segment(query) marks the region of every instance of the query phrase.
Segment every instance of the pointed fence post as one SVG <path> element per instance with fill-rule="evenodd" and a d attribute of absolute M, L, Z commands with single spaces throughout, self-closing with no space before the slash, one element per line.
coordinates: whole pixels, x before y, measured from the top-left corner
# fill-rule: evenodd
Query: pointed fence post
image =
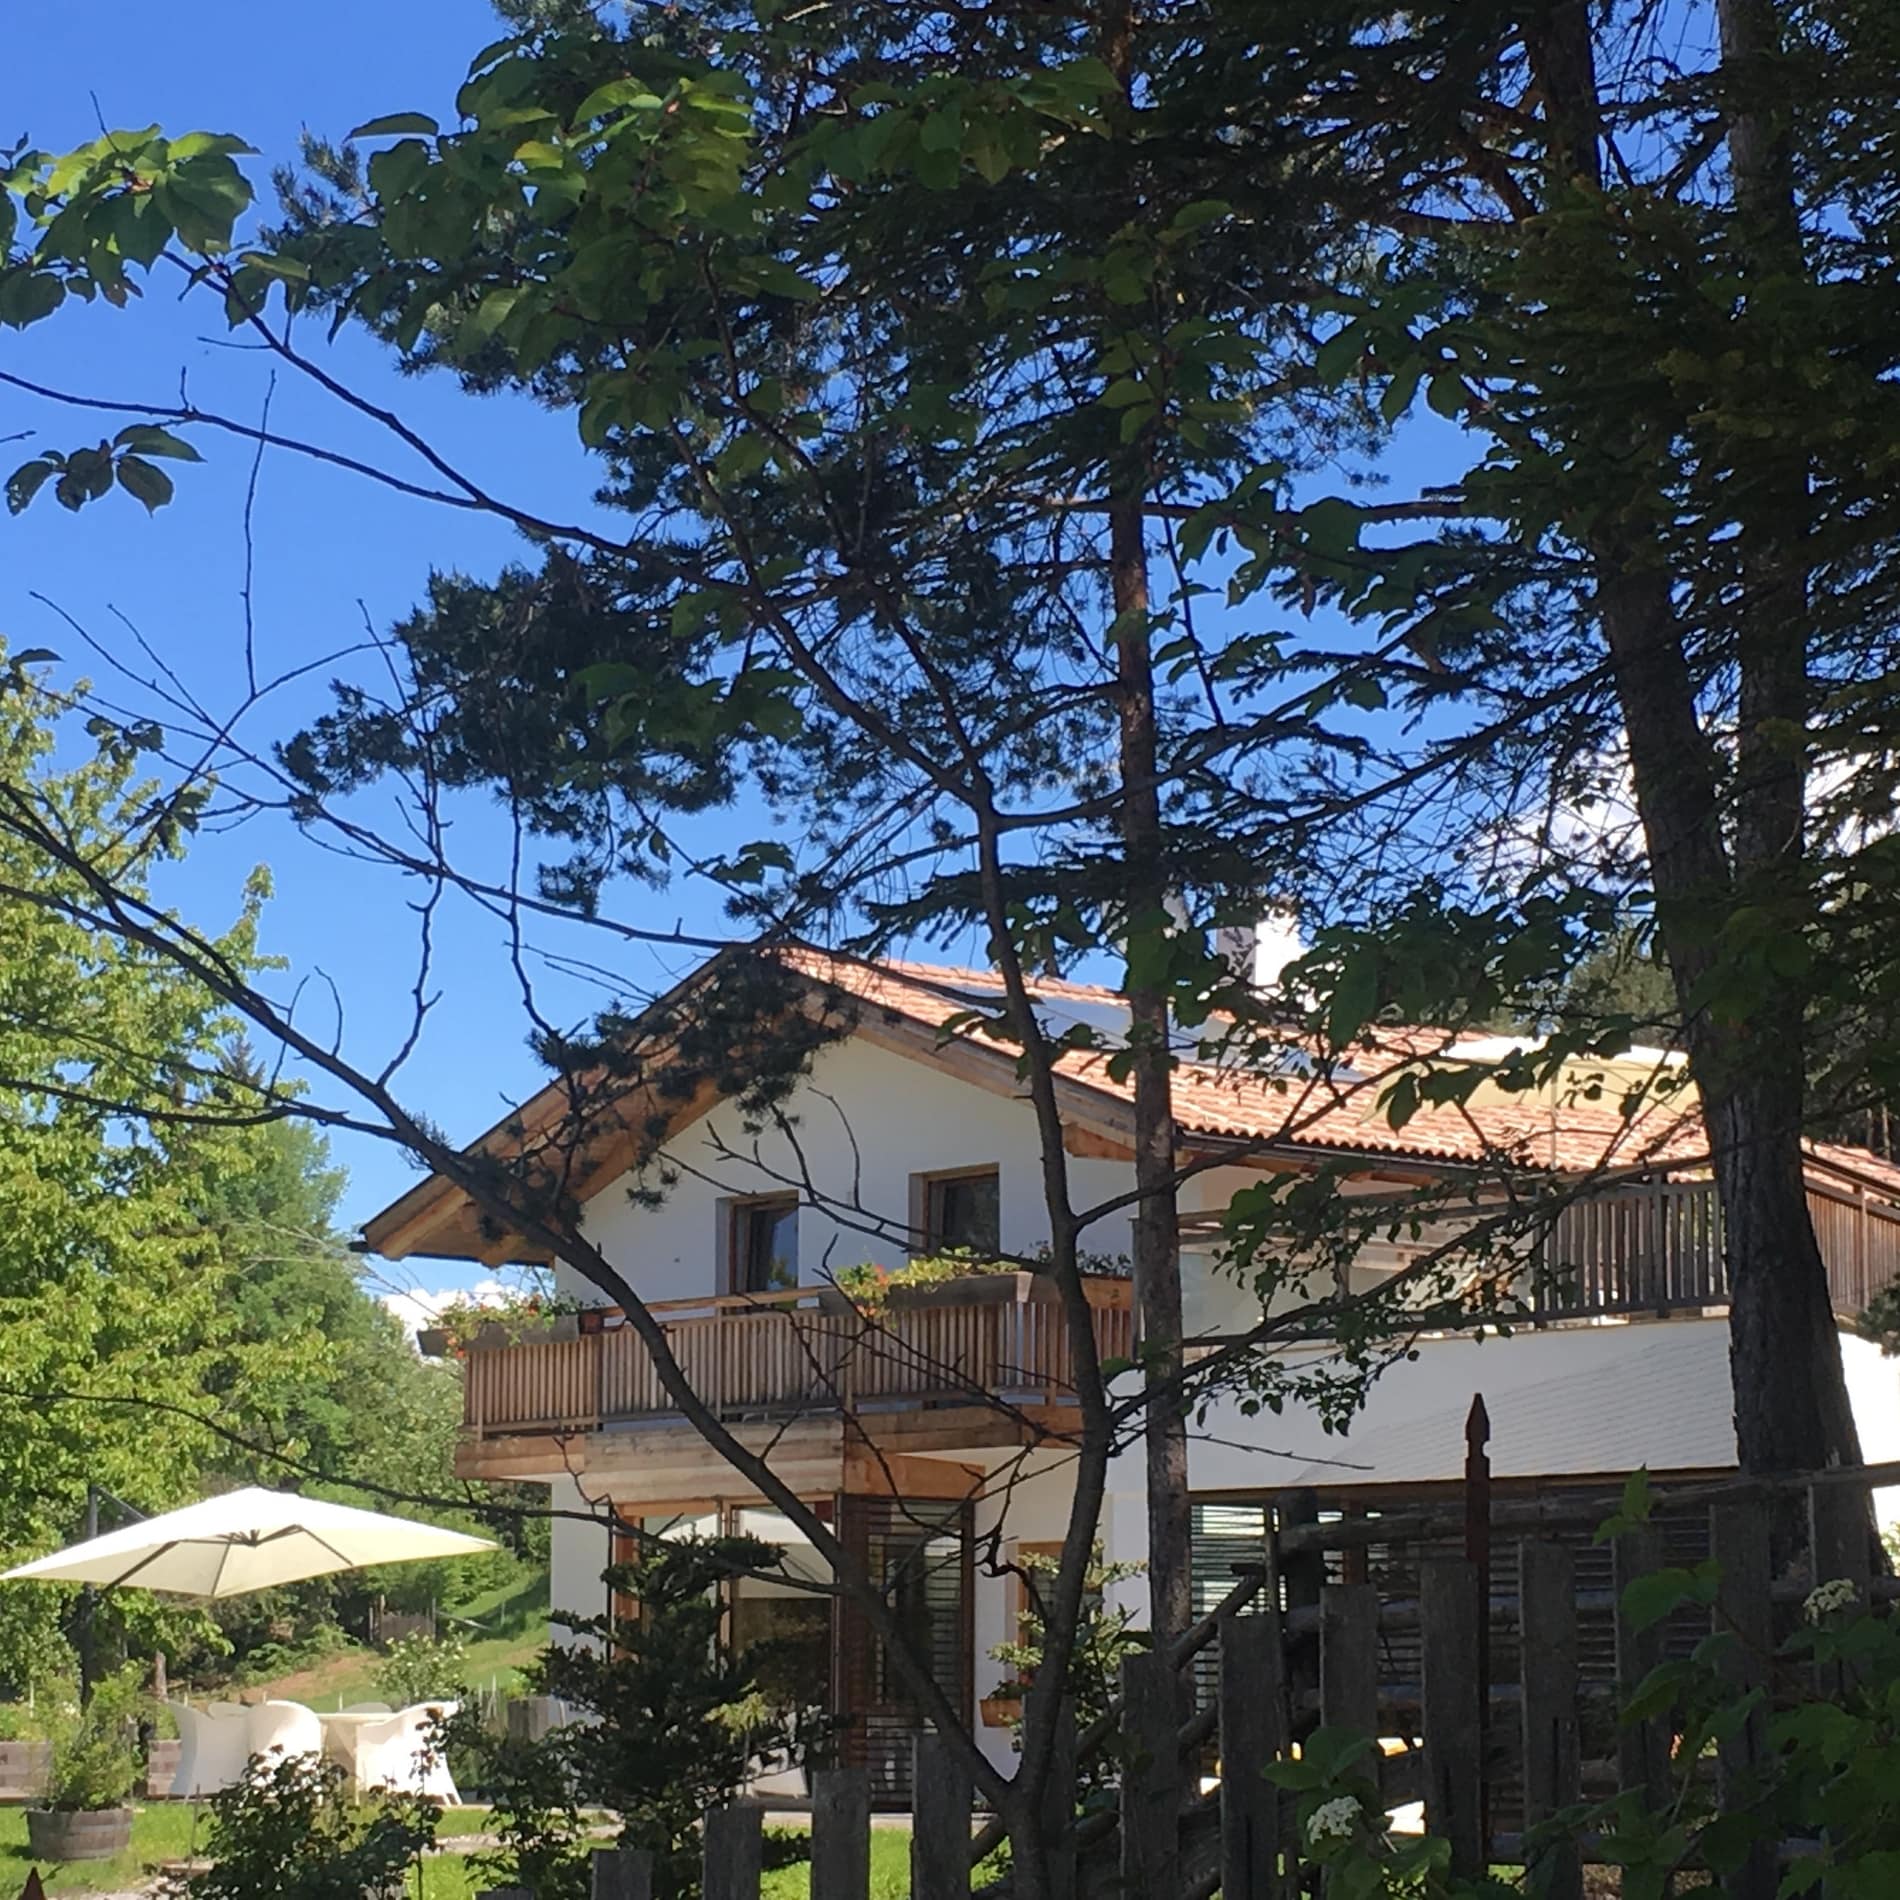
<path fill-rule="evenodd" d="M 1268 1764 L 1289 1754 L 1291 1741 L 1280 1611 L 1271 1608 L 1263 1613 L 1236 1615 L 1222 1629 L 1219 1663 L 1221 1893 L 1246 1895 L 1251 1900 L 1282 1900 L 1293 1892 L 1293 1880 L 1281 1870 L 1282 1803 L 1280 1792 L 1264 1773 Z"/>
<path fill-rule="evenodd" d="M 648 1851 L 626 1848 L 594 1849 L 591 1858 L 590 1900 L 653 1900 L 653 1857 Z"/>
<path fill-rule="evenodd" d="M 1769 1506 L 1757 1500 L 1718 1505 L 1711 1513 L 1711 1556 L 1720 1569 L 1714 1627 L 1727 1638 L 1719 1664 L 1737 1701 L 1766 1683 L 1775 1645 L 1772 1602 L 1772 1526 Z M 1733 1810 L 1750 1801 L 1767 1760 L 1766 1709 L 1756 1707 L 1739 1730 L 1717 1744 L 1717 1790 L 1723 1808 Z M 1781 1880 L 1775 1841 L 1756 1842 L 1742 1866 L 1728 1875 L 1728 1891 L 1734 1900 L 1774 1900 Z"/>
<path fill-rule="evenodd" d="M 933 1733 L 916 1735 L 913 1744 L 913 1827 L 911 1865 L 911 1900 L 968 1900 L 971 1890 L 971 1830 L 972 1782 L 967 1767 L 942 1738 Z"/>
<path fill-rule="evenodd" d="M 812 1849 L 810 1882 L 812 1894 L 837 1895 L 839 1900 L 868 1900 L 870 1875 L 870 1793 L 868 1773 L 860 1768 L 837 1768 L 817 1771 L 812 1777 Z"/>
<path fill-rule="evenodd" d="M 1485 1873 L 1489 1843 L 1483 1839 L 1481 1790 L 1484 1767 L 1482 1759 L 1475 1566 L 1458 1559 L 1427 1559 L 1420 1566 L 1421 1658 L 1426 1820 L 1428 1828 L 1450 1844 L 1452 1874 L 1479 1880 Z"/>
<path fill-rule="evenodd" d="M 1858 1605 L 1864 1609 L 1870 1602 L 1872 1521 L 1866 1492 L 1845 1486 L 1816 1484 L 1809 1487 L 1807 1498 L 1813 1585 L 1844 1579 L 1853 1587 Z M 1852 1666 L 1836 1662 L 1816 1665 L 1816 1693 L 1832 1700 L 1851 1687 L 1855 1679 Z"/>
<path fill-rule="evenodd" d="M 1492 1561 L 1491 1536 L 1491 1470 L 1488 1449 L 1491 1425 L 1482 1393 L 1474 1393 L 1465 1424 L 1466 1458 L 1464 1479 L 1465 1557 L 1473 1568 L 1476 1615 L 1479 1745 L 1481 1763 L 1488 1757 L 1492 1691 L 1490 1606 Z M 1491 1834 L 1489 1774 L 1481 1771 L 1479 1790 L 1479 1832 L 1488 1849 Z"/>
<path fill-rule="evenodd" d="M 1123 1731 L 1128 1749 L 1121 1787 L 1121 1866 L 1124 1893 L 1146 1900 L 1181 1894 L 1179 1828 L 1184 1777 L 1180 1739 L 1183 1695 L 1180 1676 L 1166 1657 L 1144 1651 L 1124 1656 L 1121 1666 Z"/>
<path fill-rule="evenodd" d="M 1574 1556 L 1568 1548 L 1551 1542 L 1527 1541 L 1520 1546 L 1520 1627 L 1524 1812 L 1526 1834 L 1579 1801 L 1581 1784 L 1578 1696 L 1579 1677 Z M 1546 1900 L 1582 1900 L 1582 1868 L 1579 1842 L 1570 1836 L 1528 1851 L 1529 1889 Z"/>
<path fill-rule="evenodd" d="M 1613 1569 L 1616 1597 L 1616 1654 L 1619 1703 L 1626 1702 L 1664 1656 L 1665 1624 L 1659 1622 L 1639 1631 L 1633 1627 L 1621 1606 L 1624 1592 L 1633 1581 L 1663 1568 L 1662 1532 L 1653 1524 L 1634 1528 L 1617 1537 L 1613 1546 Z M 1623 1789 L 1640 1788 L 1653 1811 L 1659 1809 L 1668 1797 L 1671 1736 L 1666 1720 L 1659 1716 L 1637 1723 L 1618 1726 L 1618 1778 Z"/>
<path fill-rule="evenodd" d="M 703 1820 L 703 1900 L 759 1900 L 763 1869 L 760 1809 L 747 1803 L 733 1803 L 709 1810 Z"/>
<path fill-rule="evenodd" d="M 1321 1591 L 1320 1706 L 1323 1725 L 1351 1729 L 1376 1740 L 1379 1729 L 1378 1688 L 1379 1666 L 1378 1589 L 1372 1584 L 1325 1585 Z"/>

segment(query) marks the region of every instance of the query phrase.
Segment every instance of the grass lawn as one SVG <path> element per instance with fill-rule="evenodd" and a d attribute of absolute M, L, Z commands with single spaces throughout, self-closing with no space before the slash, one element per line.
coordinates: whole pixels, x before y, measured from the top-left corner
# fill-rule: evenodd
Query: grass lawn
<path fill-rule="evenodd" d="M 910 1838 L 908 1828 L 877 1828 L 871 1836 L 871 1900 L 907 1900 L 910 1890 L 909 1864 Z M 420 1892 L 416 1900 L 470 1900 L 479 1887 L 493 1877 L 476 1873 L 464 1856 L 451 1851 L 430 1856 L 420 1870 Z M 761 1886 L 761 1900 L 811 1900 L 809 1862 L 801 1862 L 767 1872 Z"/>
<path fill-rule="evenodd" d="M 187 1804 L 162 1803 L 138 1810 L 130 1852 L 113 1860 L 40 1867 L 49 1894 L 83 1895 L 121 1893 L 149 1882 L 161 1864 L 185 1859 L 194 1842 L 193 1813 Z M 476 1870 L 462 1841 L 469 1835 L 488 1832 L 490 1817 L 486 1808 L 445 1809 L 439 1831 L 442 1850 L 430 1855 L 411 1877 L 410 1891 L 416 1900 L 469 1900 L 496 1877 Z M 906 1900 L 910 1890 L 908 1827 L 879 1827 L 871 1836 L 871 1900 Z M 0 1807 L 0 1895 L 17 1892 L 33 1863 L 27 1851 L 24 1809 Z M 811 1900 L 808 1862 L 800 1862 L 766 1873 L 760 1900 Z M 784 1830 L 792 1838 L 807 1839 L 802 1830 Z"/>
<path fill-rule="evenodd" d="M 530 1576 L 477 1599 L 457 1613 L 458 1622 L 444 1621 L 444 1629 L 458 1629 L 467 1639 L 467 1679 L 471 1687 L 509 1694 L 520 1689 L 523 1669 L 547 1643 L 548 1583 L 545 1576 Z M 261 1691 L 272 1697 L 300 1702 L 315 1709 L 332 1709 L 363 1701 L 381 1699 L 375 1687 L 378 1652 L 354 1643 L 306 1668 L 244 1686 L 247 1695 Z M 481 1625 L 479 1629 L 464 1628 L 463 1622 Z"/>
<path fill-rule="evenodd" d="M 48 1893 L 86 1894 L 119 1892 L 142 1884 L 162 1862 L 185 1859 L 192 1841 L 193 1815 L 188 1804 L 160 1803 L 138 1810 L 128 1853 L 110 1860 L 39 1866 Z M 0 1807 L 0 1893 L 17 1894 L 34 1862 L 28 1852 L 24 1807 Z"/>

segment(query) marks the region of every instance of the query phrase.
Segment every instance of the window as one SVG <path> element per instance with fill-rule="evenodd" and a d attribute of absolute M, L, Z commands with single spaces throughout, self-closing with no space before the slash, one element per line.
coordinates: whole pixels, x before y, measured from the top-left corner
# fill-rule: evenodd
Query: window
<path fill-rule="evenodd" d="M 745 1201 L 732 1204 L 728 1257 L 728 1290 L 734 1293 L 765 1293 L 798 1285 L 797 1228 L 797 1200 L 789 1196 Z"/>
<path fill-rule="evenodd" d="M 1034 1610 L 1036 1603 L 1052 1594 L 1057 1579 L 1063 1548 L 1061 1541 L 1014 1541 L 1015 1570 L 1009 1577 L 1009 1642 L 1014 1643 L 1040 1643 Z M 1085 1629 L 1106 1608 L 1103 1584 L 1104 1561 L 1098 1545 L 1085 1578 L 1080 1608 Z"/>
<path fill-rule="evenodd" d="M 999 1174 L 995 1168 L 926 1177 L 923 1183 L 923 1230 L 925 1247 L 932 1251 L 956 1248 L 992 1256 L 1000 1247 Z"/>

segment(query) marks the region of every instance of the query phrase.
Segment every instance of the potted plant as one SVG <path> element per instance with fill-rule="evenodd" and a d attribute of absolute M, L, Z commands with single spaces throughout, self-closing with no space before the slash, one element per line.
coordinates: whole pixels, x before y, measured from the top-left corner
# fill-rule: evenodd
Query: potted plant
<path fill-rule="evenodd" d="M 96 1685 L 84 1709 L 72 1703 L 54 1709 L 45 1720 L 50 1759 L 45 1806 L 27 1809 L 28 1847 L 35 1858 L 54 1862 L 107 1859 L 127 1850 L 134 1813 L 128 1802 L 142 1767 L 136 1741 L 137 1722 L 148 1706 L 140 1665 L 133 1663 Z"/>
<path fill-rule="evenodd" d="M 980 1713 L 983 1726 L 991 1728 L 1005 1728 L 1014 1726 L 1021 1718 L 1023 1699 L 1029 1685 L 1026 1679 L 1001 1682 L 994 1691 L 980 1699 Z"/>

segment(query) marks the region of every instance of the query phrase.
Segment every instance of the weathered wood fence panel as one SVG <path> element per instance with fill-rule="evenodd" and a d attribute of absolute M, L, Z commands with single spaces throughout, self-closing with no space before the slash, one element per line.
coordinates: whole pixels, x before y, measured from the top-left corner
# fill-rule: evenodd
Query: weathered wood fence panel
<path fill-rule="evenodd" d="M 1423 1798 L 1427 1826 L 1450 1844 L 1453 1871 L 1475 1878 L 1493 1863 L 1529 1864 L 1543 1900 L 1580 1900 L 1593 1840 L 1541 1836 L 1538 1824 L 1617 1785 L 1667 1798 L 1674 1738 L 1667 1717 L 1621 1726 L 1615 1704 L 1659 1663 L 1719 1627 L 1733 1635 L 1722 1662 L 1738 1694 L 1772 1684 L 1765 1662 L 1816 1582 L 1846 1577 L 1875 1606 L 1900 1599 L 1900 1581 L 1874 1574 L 1866 1488 L 1900 1480 L 1900 1468 L 1824 1474 L 1805 1493 L 1807 1551 L 1771 1563 L 1772 1533 L 1795 1517 L 1787 1482 L 1742 1479 L 1659 1497 L 1653 1521 L 1622 1532 L 1612 1543 L 1613 1590 L 1582 1582 L 1597 1559 L 1588 1534 L 1609 1501 L 1560 1499 L 1496 1507 L 1495 1522 L 1538 1533 L 1497 1549 L 1499 1588 L 1485 1588 L 1479 1565 L 1441 1552 L 1467 1529 L 1461 1511 L 1322 1521 L 1307 1496 L 1290 1499 L 1269 1557 L 1166 1653 L 1125 1657 L 1118 1703 L 1078 1741 L 1070 1709 L 1059 1732 L 1043 1831 L 1052 1848 L 1051 1900 L 1211 1900 L 1215 1894 L 1291 1900 L 1311 1888 L 1290 1798 L 1264 1774 L 1320 1725 L 1359 1730 L 1378 1742 L 1386 1806 Z M 970 1900 L 973 1864 L 1003 1836 L 994 1821 L 972 1834 L 972 1778 L 964 1755 L 934 1735 L 915 1741 L 911 1849 L 912 1900 Z M 862 1770 L 816 1774 L 811 1815 L 813 1900 L 867 1900 L 872 1800 Z M 705 1900 L 759 1900 L 762 1810 L 740 1802 L 707 1815 L 704 1836 Z M 1695 1524 L 1722 1573 L 1715 1607 L 1652 1620 L 1630 1614 L 1621 1593 L 1681 1558 L 1681 1526 Z M 1327 1552 L 1365 1552 L 1401 1536 L 1420 1543 L 1414 1595 L 1391 1594 L 1374 1582 L 1325 1582 Z M 1710 1769 L 1722 1797 L 1744 1803 L 1764 1762 L 1765 1708 L 1721 1741 Z M 1119 1809 L 1076 1816 L 1077 1754 L 1112 1745 L 1120 1766 Z M 642 1856 L 596 1855 L 593 1900 L 648 1900 L 650 1881 Z M 1787 1845 L 1761 1847 L 1724 1889 L 1736 1900 L 1772 1900 Z M 1194 1662 L 1212 1641 L 1220 1645 L 1212 1705 L 1193 1707 Z M 1220 1785 L 1212 1799 L 1198 1795 L 1193 1767 L 1213 1738 Z M 1481 1631 L 1490 1628 L 1499 1666 L 1483 1681 Z M 1837 1676 L 1812 1685 L 1825 1695 L 1842 1689 Z M 1414 1678 L 1390 1676 L 1394 1655 Z"/>

